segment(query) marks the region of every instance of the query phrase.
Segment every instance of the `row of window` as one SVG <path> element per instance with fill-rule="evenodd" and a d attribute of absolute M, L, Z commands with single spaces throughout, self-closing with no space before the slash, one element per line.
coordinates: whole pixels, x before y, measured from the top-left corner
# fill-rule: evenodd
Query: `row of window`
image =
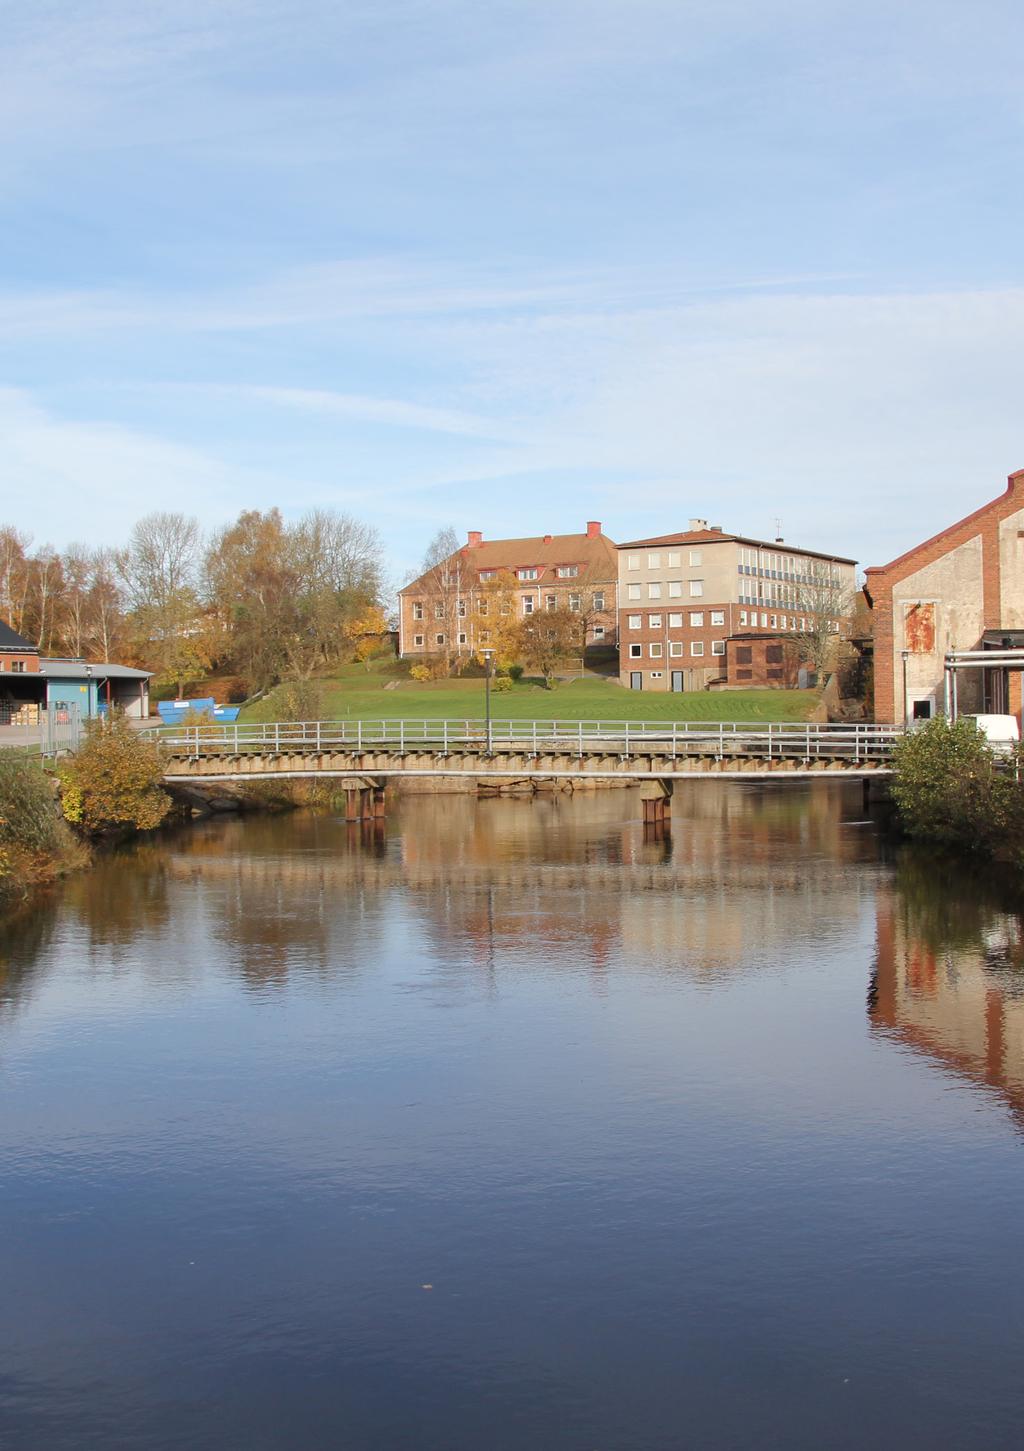
<path fill-rule="evenodd" d="M 26 662 L 22 660 L 11 660 L 9 669 L 11 673 L 26 673 Z M 0 670 L 4 670 L 4 664 L 0 660 Z"/>
<path fill-rule="evenodd" d="M 667 586 L 667 598 L 681 598 L 684 593 L 684 581 L 668 581 Z M 702 579 L 692 579 L 687 582 L 688 586 L 688 593 L 691 598 L 702 597 L 704 593 L 704 585 Z M 652 581 L 647 584 L 647 599 L 662 599 L 664 586 L 662 582 Z M 642 585 L 638 583 L 629 583 L 626 588 L 628 601 L 639 601 L 642 597 Z"/>
<path fill-rule="evenodd" d="M 565 597 L 569 609 L 575 612 L 582 611 L 583 597 L 580 592 L 572 592 Z M 606 593 L 599 590 L 592 593 L 591 606 L 594 611 L 601 612 L 606 608 Z M 533 595 L 522 595 L 522 613 L 527 614 L 534 612 L 536 601 Z M 414 601 L 412 607 L 413 620 L 420 621 L 425 618 L 425 606 L 423 601 Z M 486 617 L 490 611 L 490 599 L 480 597 L 476 602 L 476 613 Z M 544 597 L 544 608 L 553 612 L 558 606 L 558 595 L 547 593 Z M 466 618 L 470 609 L 466 600 L 461 599 L 456 602 L 456 613 L 459 618 Z M 444 601 L 434 603 L 434 619 L 443 621 L 446 616 L 446 606 Z M 507 607 L 503 612 L 508 613 Z"/>
<path fill-rule="evenodd" d="M 709 612 L 701 611 L 691 611 L 688 616 L 690 628 L 704 628 L 706 613 L 712 627 L 725 625 L 725 612 L 721 610 L 713 610 Z M 664 618 L 661 613 L 647 612 L 647 628 L 660 629 Z M 667 616 L 668 628 L 683 628 L 684 614 L 670 612 Z M 627 623 L 629 629 L 644 629 L 643 614 L 628 614 Z"/>
<path fill-rule="evenodd" d="M 491 634 L 489 630 L 481 630 L 476 632 L 474 638 L 478 644 L 485 645 L 490 642 Z M 591 633 L 593 641 L 600 642 L 605 639 L 606 633 L 603 626 L 597 625 L 592 628 Z M 447 638 L 445 632 L 437 632 L 433 638 L 433 644 L 437 646 L 444 646 Z M 426 643 L 424 634 L 414 634 L 413 639 L 414 648 L 424 648 Z M 458 646 L 467 646 L 470 638 L 466 632 L 459 632 L 456 637 Z"/>
<path fill-rule="evenodd" d="M 807 627 L 806 617 L 789 616 L 785 614 L 780 615 L 763 611 L 751 610 L 740 610 L 739 615 L 740 625 L 745 626 L 797 631 L 806 631 Z"/>
<path fill-rule="evenodd" d="M 670 657 L 682 657 L 685 652 L 684 642 L 671 640 L 668 644 L 668 653 Z M 664 654 L 664 648 L 662 642 L 650 642 L 647 647 L 648 656 L 653 659 L 662 658 Z M 711 656 L 725 656 L 726 643 L 724 639 L 711 641 Z M 705 653 L 704 641 L 691 641 L 689 653 L 691 657 L 702 657 Z M 629 659 L 643 659 L 644 647 L 641 643 L 630 643 L 629 648 Z"/>
<path fill-rule="evenodd" d="M 682 558 L 682 551 L 671 551 L 666 554 L 666 568 L 681 568 Z M 658 569 L 662 567 L 662 556 L 660 552 L 647 553 L 646 560 L 648 569 Z M 702 551 L 698 549 L 690 549 L 688 553 L 688 564 L 692 567 L 700 566 L 702 562 Z M 627 555 L 626 564 L 627 570 L 638 570 L 641 566 L 641 556 L 637 554 Z"/>
<path fill-rule="evenodd" d="M 521 581 L 537 580 L 544 574 L 546 566 L 533 566 L 531 567 L 519 567 L 514 572 L 517 579 Z M 557 578 L 562 579 L 578 578 L 579 572 L 579 565 L 561 565 L 554 568 L 554 572 Z M 500 572 L 494 568 L 479 571 L 479 578 L 481 582 L 486 583 L 495 580 Z"/>

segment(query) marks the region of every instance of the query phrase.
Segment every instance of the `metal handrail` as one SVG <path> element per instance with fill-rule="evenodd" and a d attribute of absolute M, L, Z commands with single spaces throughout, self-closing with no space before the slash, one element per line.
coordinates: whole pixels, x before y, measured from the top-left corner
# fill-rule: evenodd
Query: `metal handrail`
<path fill-rule="evenodd" d="M 660 754 L 706 754 L 721 760 L 728 754 L 764 756 L 768 759 L 798 758 L 807 761 L 824 756 L 852 756 L 854 760 L 885 758 L 904 733 L 904 727 L 856 723 L 756 722 L 571 721 L 491 720 L 492 748 L 518 748 L 534 755 L 562 748 L 581 758 L 587 754 L 614 753 L 627 757 L 654 749 Z M 244 723 L 215 723 L 157 727 L 153 733 L 164 745 L 194 755 L 235 753 L 254 750 L 331 752 L 406 751 L 424 747 L 447 755 L 455 747 L 482 751 L 488 741 L 484 719 L 427 719 Z"/>

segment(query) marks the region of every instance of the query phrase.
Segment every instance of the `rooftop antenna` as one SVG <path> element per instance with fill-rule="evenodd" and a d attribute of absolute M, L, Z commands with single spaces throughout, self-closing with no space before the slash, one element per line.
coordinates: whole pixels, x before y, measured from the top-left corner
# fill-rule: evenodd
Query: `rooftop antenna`
<path fill-rule="evenodd" d="M 782 522 L 780 518 L 776 518 L 775 520 L 776 532 L 775 541 L 778 545 L 784 542 L 782 531 Z"/>

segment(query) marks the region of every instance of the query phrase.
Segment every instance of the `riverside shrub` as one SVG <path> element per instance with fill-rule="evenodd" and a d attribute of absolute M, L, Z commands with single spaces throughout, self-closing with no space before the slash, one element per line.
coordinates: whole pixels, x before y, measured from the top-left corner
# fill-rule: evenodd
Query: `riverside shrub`
<path fill-rule="evenodd" d="M 163 770 L 159 747 L 134 730 L 123 716 L 116 715 L 106 721 L 93 721 L 88 726 L 84 743 L 74 755 L 62 763 L 60 774 L 65 815 L 90 834 L 126 827 L 142 830 L 153 829 L 163 821 L 171 805 L 170 798 L 160 787 Z"/>
<path fill-rule="evenodd" d="M 58 811 L 51 779 L 45 773 L 39 760 L 6 749 L 0 751 L 0 898 L 22 891 L 34 883 L 46 880 L 79 861 L 82 853 Z"/>
<path fill-rule="evenodd" d="M 1017 772 L 1001 765 L 974 721 L 966 717 L 952 723 L 939 716 L 898 743 L 895 753 L 892 793 L 904 830 L 912 837 L 946 847 L 1024 862 L 1024 790 L 1019 781 L 1020 755 L 1016 757 Z"/>

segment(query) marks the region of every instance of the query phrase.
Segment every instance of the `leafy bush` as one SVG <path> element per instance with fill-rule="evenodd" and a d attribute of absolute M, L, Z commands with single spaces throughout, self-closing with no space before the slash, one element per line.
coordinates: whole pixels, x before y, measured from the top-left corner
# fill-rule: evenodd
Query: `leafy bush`
<path fill-rule="evenodd" d="M 44 773 L 40 761 L 9 750 L 0 750 L 0 898 L 56 875 L 59 871 L 80 861 L 81 853 L 58 810 L 51 779 Z"/>
<path fill-rule="evenodd" d="M 499 675 L 492 680 L 491 685 L 492 692 L 505 693 L 512 691 L 514 687 L 514 681 L 507 675 Z"/>
<path fill-rule="evenodd" d="M 513 664 L 508 667 L 508 674 L 512 681 L 516 682 L 520 681 L 524 673 L 524 666 L 521 664 Z"/>
<path fill-rule="evenodd" d="M 90 834 L 125 826 L 141 830 L 153 829 L 163 821 L 170 807 L 170 798 L 160 787 L 163 771 L 159 747 L 132 728 L 123 716 L 115 714 L 109 720 L 89 722 L 84 743 L 75 755 L 62 762 L 60 774 L 65 815 Z"/>
<path fill-rule="evenodd" d="M 1024 859 L 1024 793 L 1016 772 L 1003 768 L 973 720 L 964 718 L 952 723 L 938 716 L 920 730 L 905 737 L 895 750 L 892 792 L 906 834 L 939 845 L 1000 857 Z"/>
<path fill-rule="evenodd" d="M 323 688 L 319 681 L 310 679 L 298 679 L 284 682 L 276 692 L 276 716 L 277 720 L 296 722 L 317 721 L 324 718 Z"/>

